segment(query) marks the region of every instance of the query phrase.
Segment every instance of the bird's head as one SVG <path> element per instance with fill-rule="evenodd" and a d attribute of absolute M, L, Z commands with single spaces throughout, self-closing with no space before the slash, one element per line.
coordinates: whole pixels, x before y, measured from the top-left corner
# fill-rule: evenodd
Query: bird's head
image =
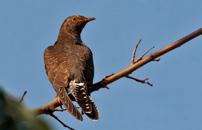
<path fill-rule="evenodd" d="M 62 23 L 61 29 L 63 32 L 64 33 L 70 33 L 72 35 L 80 35 L 81 32 L 86 24 L 91 21 L 95 20 L 95 18 L 90 17 L 86 17 L 78 15 L 72 15 L 74 16 L 70 16 L 67 18 L 66 19 L 63 24 Z"/>

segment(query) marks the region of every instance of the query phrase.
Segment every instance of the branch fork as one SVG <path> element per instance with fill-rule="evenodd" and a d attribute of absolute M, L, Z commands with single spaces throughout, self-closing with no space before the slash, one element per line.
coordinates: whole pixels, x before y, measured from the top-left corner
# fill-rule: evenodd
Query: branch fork
<path fill-rule="evenodd" d="M 154 50 L 154 46 L 151 48 L 145 51 L 142 55 L 143 56 L 140 56 L 136 61 L 136 56 L 137 50 L 141 42 L 141 38 L 137 43 L 134 49 L 132 58 L 131 65 L 132 65 L 138 62 L 144 58 L 144 56 L 146 56 L 153 48 Z"/>

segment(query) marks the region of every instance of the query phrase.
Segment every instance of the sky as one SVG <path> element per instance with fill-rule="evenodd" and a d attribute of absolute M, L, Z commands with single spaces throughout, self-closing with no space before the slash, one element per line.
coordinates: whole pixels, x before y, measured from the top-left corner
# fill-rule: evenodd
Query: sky
<path fill-rule="evenodd" d="M 8 92 L 17 97 L 21 96 L 26 89 L 28 92 L 24 100 L 27 108 L 36 108 L 52 100 L 56 95 L 52 87 L 47 78 L 44 67 L 43 57 L 44 49 L 55 42 L 57 37 L 60 26 L 66 17 L 73 15 L 82 15 L 96 18 L 96 20 L 87 24 L 82 33 L 82 39 L 91 49 L 94 55 L 95 73 L 94 82 L 99 81 L 107 75 L 117 72 L 129 66 L 135 44 L 141 38 L 142 42 L 136 55 L 140 56 L 145 50 L 155 46 L 151 53 L 188 34 L 202 26 L 202 0 L 168 0 L 104 0 L 100 1 L 90 0 L 19 0 L 0 0 L 0 6 L 0 85 Z M 55 114 L 63 121 L 77 130 L 132 130 L 197 130 L 202 129 L 202 105 L 201 101 L 202 95 L 202 71 L 200 68 L 202 65 L 202 37 L 198 37 L 177 49 L 167 54 L 162 56 L 160 62 L 153 62 L 146 65 L 134 72 L 132 76 L 142 79 L 148 77 L 155 86 L 151 87 L 123 78 L 109 85 L 110 90 L 104 89 L 100 90 L 92 94 L 92 98 L 99 110 L 101 118 L 97 121 L 92 121 L 85 116 L 83 122 L 79 122 L 66 112 Z M 52 127 L 59 130 L 64 130 L 65 128 L 55 120 L 48 116 L 41 116 L 49 121 Z"/>

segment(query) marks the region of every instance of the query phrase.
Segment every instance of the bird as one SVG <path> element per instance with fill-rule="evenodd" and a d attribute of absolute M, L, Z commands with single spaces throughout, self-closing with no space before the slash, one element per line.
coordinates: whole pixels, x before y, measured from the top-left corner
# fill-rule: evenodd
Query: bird
<path fill-rule="evenodd" d="M 89 91 L 90 87 L 93 83 L 94 71 L 93 55 L 91 50 L 81 39 L 81 33 L 86 24 L 91 21 L 96 19 L 92 17 L 86 17 L 79 15 L 74 15 L 66 18 L 60 28 L 58 36 L 56 41 L 54 45 L 49 46 L 45 49 L 44 56 L 44 61 L 46 73 L 51 84 L 56 92 L 57 96 L 62 104 L 67 110 L 67 111 L 77 119 L 81 121 L 83 120 L 83 116 L 84 114 L 88 117 L 93 120 L 98 120 L 99 117 L 97 108 L 91 98 Z M 81 112 L 75 105 L 74 100 L 81 110 Z"/>

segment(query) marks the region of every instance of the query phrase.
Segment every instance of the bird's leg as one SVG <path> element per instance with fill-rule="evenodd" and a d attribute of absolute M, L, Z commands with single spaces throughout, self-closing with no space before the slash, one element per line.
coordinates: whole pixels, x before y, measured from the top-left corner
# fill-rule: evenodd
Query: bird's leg
<path fill-rule="evenodd" d="M 60 99 L 59 96 L 56 96 L 57 100 L 60 104 L 59 107 L 63 110 L 62 104 Z"/>

